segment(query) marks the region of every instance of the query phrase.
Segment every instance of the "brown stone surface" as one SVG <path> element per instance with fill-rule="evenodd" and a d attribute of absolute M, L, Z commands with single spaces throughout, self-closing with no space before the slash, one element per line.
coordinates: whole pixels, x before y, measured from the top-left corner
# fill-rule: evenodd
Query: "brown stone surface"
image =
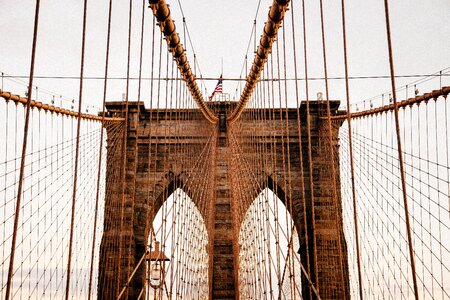
<path fill-rule="evenodd" d="M 210 290 L 212 299 L 238 299 L 237 257 L 238 249 L 236 233 L 242 220 L 233 214 L 232 192 L 230 188 L 228 130 L 223 120 L 214 128 L 206 122 L 198 110 L 189 110 L 190 119 L 174 121 L 177 111 L 153 111 L 141 109 L 141 119 L 137 120 L 137 106 L 131 103 L 129 119 L 127 154 L 124 229 L 122 233 L 109 224 L 121 214 L 117 202 L 122 190 L 115 184 L 109 184 L 105 207 L 105 221 L 100 256 L 99 275 L 99 298 L 109 299 L 116 287 L 117 275 L 114 270 L 119 262 L 124 270 L 129 265 L 126 257 L 119 260 L 117 252 L 108 252 L 110 241 L 120 234 L 123 238 L 122 252 L 128 254 L 126 250 L 131 249 L 131 270 L 144 252 L 151 222 L 147 217 L 150 210 L 157 211 L 165 200 L 183 181 L 182 167 L 171 163 L 200 152 L 212 129 L 217 131 L 216 147 L 211 154 L 214 174 L 198 174 L 197 179 L 210 175 L 214 182 L 215 190 L 207 192 L 212 204 L 209 208 L 202 205 L 199 209 L 210 231 L 210 245 L 213 254 L 210 260 Z M 292 201 L 294 220 L 300 237 L 302 262 L 306 267 L 305 236 L 309 237 L 310 264 L 312 271 L 318 269 L 321 299 L 342 299 L 335 216 L 342 213 L 341 209 L 335 210 L 332 197 L 333 185 L 330 167 L 333 162 L 339 173 L 339 160 L 330 161 L 326 140 L 326 123 L 318 117 L 325 108 L 316 102 L 311 102 L 312 145 L 315 221 L 315 231 L 312 230 L 311 197 L 309 182 L 307 133 L 305 124 L 304 107 L 299 108 L 302 113 L 302 138 L 305 190 L 305 196 L 300 191 L 300 154 L 297 127 L 297 109 L 288 109 L 288 136 L 278 121 L 268 121 L 261 136 L 267 136 L 266 140 L 262 139 L 261 145 L 268 153 L 268 161 L 274 160 L 275 170 L 266 168 L 257 174 L 263 188 L 270 187 L 286 205 Z M 145 280 L 143 268 L 140 268 L 130 286 L 129 298 L 134 299 L 142 288 Z M 290 150 L 291 178 L 289 185 L 277 186 L 278 182 L 282 182 L 289 176 L 283 168 L 282 148 L 286 152 L 288 145 Z M 345 291 L 349 292 L 346 242 L 343 237 L 341 246 L 344 257 Z M 185 191 L 196 204 L 195 189 L 202 187 L 202 182 L 193 182 L 190 189 Z M 340 124 L 333 124 L 333 136 L 336 157 L 338 154 L 338 132 Z M 211 104 L 213 111 L 223 114 L 229 107 L 225 104 Z M 109 103 L 108 109 L 112 115 L 121 111 L 120 103 Z M 243 145 L 247 160 L 257 159 L 249 142 L 247 150 Z M 253 127 L 261 124 L 249 123 L 247 128 L 242 128 L 241 135 L 251 134 Z M 152 152 L 158 151 L 157 159 L 148 164 L 149 144 Z M 157 199 L 154 207 L 150 207 L 146 194 L 150 184 L 150 197 Z M 303 196 L 306 204 L 307 227 L 303 227 Z M 308 299 L 306 279 L 302 278 L 303 298 Z M 271 147 L 277 147 L 277 157 L 270 157 Z M 338 102 L 332 102 L 332 113 L 337 114 Z M 135 150 L 136 129 L 139 125 L 137 154 Z M 180 145 L 184 147 L 175 153 L 170 145 Z M 259 193 L 249 187 L 248 193 L 256 197 Z M 108 163 L 107 175 L 111 168 L 117 168 L 117 164 Z M 250 118 L 251 112 L 246 112 L 240 118 Z M 122 272 L 121 281 L 126 282 L 126 272 Z M 279 120 L 280 116 L 276 114 L 268 119 Z M 147 175 L 149 168 L 154 171 L 150 179 Z M 314 250 L 317 254 L 317 263 L 312 259 Z M 184 130 L 174 130 L 173 122 L 178 122 L 176 127 Z M 108 159 L 112 160 L 115 156 L 108 152 Z M 316 236 L 316 248 L 314 249 L 312 241 Z M 180 156 L 169 158 L 168 153 Z M 291 199 L 284 191 L 290 190 Z M 339 230 L 343 232 L 342 224 L 338 224 Z M 151 139 L 147 138 L 151 131 Z"/>
<path fill-rule="evenodd" d="M 213 274 L 212 277 L 212 299 L 236 299 L 238 292 L 235 283 L 237 272 L 235 272 L 236 259 L 232 248 L 237 246 L 232 244 L 235 240 L 233 234 L 233 219 L 231 207 L 230 186 L 228 175 L 229 169 L 227 157 L 228 153 L 228 145 L 226 132 L 219 132 L 216 153 L 216 190 L 214 222 Z"/>

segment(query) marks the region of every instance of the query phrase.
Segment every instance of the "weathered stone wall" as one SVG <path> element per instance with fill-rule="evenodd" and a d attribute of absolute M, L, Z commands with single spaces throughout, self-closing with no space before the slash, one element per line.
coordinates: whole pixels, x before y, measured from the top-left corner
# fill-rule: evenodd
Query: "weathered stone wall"
<path fill-rule="evenodd" d="M 107 226 L 113 218 L 120 216 L 118 203 L 122 190 L 116 185 L 107 187 L 111 192 L 106 200 L 104 233 L 101 249 L 99 291 L 99 299 L 104 295 L 113 295 L 114 284 L 106 284 L 117 279 L 117 275 L 108 261 L 117 259 L 118 253 L 107 253 L 108 242 L 121 235 L 124 241 L 122 251 L 125 256 L 120 262 L 123 270 L 128 268 L 128 249 L 131 249 L 131 270 L 145 251 L 151 221 L 151 210 L 155 215 L 164 200 L 177 188 L 181 186 L 186 175 L 183 171 L 185 166 L 172 163 L 182 162 L 200 152 L 213 132 L 216 146 L 210 155 L 215 173 L 213 177 L 215 190 L 208 192 L 213 206 L 199 206 L 200 211 L 207 225 L 210 242 L 210 294 L 213 299 L 238 299 L 237 257 L 238 249 L 236 237 L 241 219 L 233 213 L 231 200 L 228 145 L 233 126 L 227 128 L 224 119 L 215 127 L 208 124 L 198 110 L 180 111 L 149 111 L 141 107 L 141 118 L 137 121 L 137 106 L 132 104 L 130 108 L 128 129 L 124 231 L 120 232 L 116 228 Z M 349 296 L 347 254 L 341 218 L 336 223 L 336 216 L 342 214 L 340 207 L 337 212 L 333 200 L 332 162 L 339 173 L 338 146 L 338 132 L 340 124 L 333 124 L 333 140 L 336 160 L 332 161 L 329 156 L 326 122 L 319 117 L 325 110 L 323 104 L 311 102 L 311 131 L 313 174 L 309 174 L 309 164 L 305 106 L 301 107 L 303 178 L 305 185 L 305 196 L 301 191 L 300 148 L 297 121 L 297 109 L 289 109 L 286 117 L 283 112 L 281 119 L 285 125 L 281 124 L 279 112 L 262 111 L 266 116 L 265 127 L 250 121 L 246 127 L 239 127 L 241 137 L 250 136 L 255 132 L 254 126 L 265 129 L 259 133 L 266 138 L 259 146 L 265 148 L 268 156 L 266 160 L 260 162 L 261 170 L 255 174 L 259 179 L 262 188 L 270 187 L 288 207 L 293 205 L 293 218 L 300 236 L 302 264 L 306 267 L 306 235 L 309 241 L 309 262 L 312 273 L 317 269 L 319 276 L 319 288 L 322 299 L 342 299 L 337 229 L 342 232 L 341 251 L 344 257 L 342 269 L 345 275 L 345 290 Z M 141 267 L 131 284 L 129 298 L 135 298 L 144 284 L 144 273 Z M 247 161 L 257 161 L 260 157 L 255 154 L 252 143 L 241 140 Z M 312 200 L 309 182 L 310 175 L 313 180 L 315 216 L 315 232 L 312 227 Z M 201 188 L 202 181 L 190 183 L 190 188 L 185 191 L 196 204 L 194 189 Z M 216 112 L 224 114 L 231 107 L 222 103 L 221 107 L 211 104 Z M 112 113 L 121 111 L 120 103 L 110 103 L 107 109 Z M 303 297 L 308 300 L 307 280 L 303 277 Z M 337 114 L 338 102 L 332 102 L 332 114 Z M 284 166 L 286 157 L 290 157 L 290 173 Z M 241 116 L 243 120 L 251 118 L 252 112 L 248 111 Z M 149 146 L 151 153 L 157 153 L 148 165 Z M 259 194 L 249 187 L 248 193 L 255 197 Z M 306 229 L 304 225 L 304 203 L 306 203 Z M 135 148 L 137 125 L 139 129 L 138 144 Z M 121 275 L 121 281 L 126 282 L 126 270 Z M 153 208 L 149 200 L 153 196 L 156 200 Z M 239 203 L 247 208 L 252 203 Z M 314 261 L 313 252 L 317 253 L 317 262 Z M 203 173 L 192 178 L 202 179 Z M 338 203 L 340 204 L 340 189 L 338 189 Z M 177 152 L 170 147 L 181 147 Z M 186 116 L 185 120 L 179 120 L 179 116 Z M 312 242 L 316 236 L 316 249 Z"/>
<path fill-rule="evenodd" d="M 151 222 L 165 200 L 178 188 L 182 188 L 189 196 L 199 209 L 204 217 L 208 208 L 197 203 L 198 196 L 195 191 L 200 189 L 204 183 L 199 180 L 203 177 L 192 173 L 202 169 L 193 169 L 186 172 L 185 165 L 190 165 L 192 158 L 198 156 L 203 149 L 214 128 L 206 121 L 198 110 L 158 111 L 147 111 L 141 105 L 140 120 L 137 119 L 137 103 L 129 103 L 129 120 L 127 134 L 127 146 L 125 184 L 125 192 L 123 230 L 119 231 L 118 220 L 121 216 L 122 186 L 120 182 L 113 182 L 107 186 L 107 190 L 113 190 L 105 200 L 105 210 L 104 231 L 101 244 L 99 269 L 100 273 L 98 297 L 104 299 L 113 299 L 117 288 L 118 262 L 121 266 L 120 281 L 123 287 L 139 260 L 145 254 Z M 145 279 L 145 264 L 141 265 L 131 283 L 128 294 L 130 299 L 135 299 L 144 285 Z M 119 114 L 122 110 L 122 103 L 109 103 L 107 107 L 110 114 Z M 115 158 L 118 162 L 107 165 L 112 168 L 120 168 L 122 156 L 116 153 Z M 119 262 L 119 249 L 117 241 L 121 235 L 122 257 Z M 186 179 L 190 175 L 189 184 L 186 184 Z"/>
<path fill-rule="evenodd" d="M 243 154 L 247 161 L 260 165 L 260 171 L 256 170 L 255 175 L 259 178 L 261 191 L 255 191 L 251 185 L 246 193 L 253 195 L 252 200 L 266 187 L 274 191 L 288 209 L 292 205 L 292 215 L 299 235 L 301 260 L 306 270 L 307 263 L 306 247 L 309 250 L 309 264 L 313 275 L 317 268 L 320 294 L 322 299 L 343 299 L 349 296 L 348 267 L 347 249 L 343 231 L 342 219 L 339 166 L 338 135 L 341 123 L 332 123 L 332 136 L 335 160 L 331 160 L 328 139 L 328 126 L 325 119 L 326 111 L 325 102 L 311 102 L 310 106 L 311 120 L 311 144 L 313 196 L 311 197 L 308 145 L 308 134 L 306 120 L 306 105 L 301 105 L 300 110 L 300 126 L 298 126 L 297 109 L 291 109 L 287 111 L 254 111 L 248 110 L 240 116 L 244 120 L 236 125 L 237 129 L 230 129 L 238 131 Z M 343 258 L 342 269 L 344 276 L 345 297 L 342 293 L 342 287 L 338 238 L 338 229 L 341 233 L 341 254 Z M 337 199 L 338 206 L 337 211 L 333 196 L 332 163 L 335 164 L 336 175 Z M 302 275 L 302 297 L 309 300 L 308 282 Z M 339 101 L 331 101 L 331 115 L 338 114 Z M 313 229 L 312 208 L 312 198 L 314 198 L 315 232 Z M 264 122 L 264 126 L 253 121 L 255 115 L 259 115 L 260 123 Z M 265 150 L 264 160 L 255 149 Z M 304 225 L 304 202 L 306 206 L 306 229 Z M 301 170 L 300 151 L 302 154 L 303 174 Z M 299 127 L 301 131 L 301 152 L 299 140 Z M 257 145 L 255 145 L 255 133 L 259 136 Z M 302 195 L 302 179 L 303 179 L 305 195 Z M 250 206 L 252 202 L 246 203 L 241 202 L 240 205 Z M 314 261 L 314 252 L 317 256 L 317 262 Z M 315 248 L 313 242 L 315 234 L 316 240 Z M 306 244 L 306 235 L 308 239 L 308 248 Z"/>

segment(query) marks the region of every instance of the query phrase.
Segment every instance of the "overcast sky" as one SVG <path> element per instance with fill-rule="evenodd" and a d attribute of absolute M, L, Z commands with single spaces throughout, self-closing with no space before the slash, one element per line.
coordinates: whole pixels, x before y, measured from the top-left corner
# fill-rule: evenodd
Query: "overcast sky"
<path fill-rule="evenodd" d="M 221 72 L 221 59 L 223 58 L 223 75 L 226 79 L 239 77 L 258 5 L 258 0 L 237 1 L 185 0 L 181 3 L 203 77 L 218 77 Z M 450 0 L 410 1 L 391 1 L 392 38 L 394 43 L 394 56 L 397 75 L 430 74 L 450 66 Z M 79 76 L 82 12 L 83 0 L 42 0 L 35 75 L 48 76 Z M 368 76 L 389 75 L 384 17 L 383 0 L 354 1 L 346 1 L 349 65 L 350 76 Z M 16 1 L 10 0 L 0 0 L 0 71 L 10 75 L 28 75 L 35 1 L 29 0 Z M 90 0 L 88 16 L 87 54 L 85 76 L 103 76 L 106 36 L 107 0 Z M 114 1 L 110 76 L 126 77 L 128 1 Z M 327 44 L 330 77 L 344 76 L 340 13 L 340 0 L 325 1 Z M 307 16 L 308 58 L 310 77 L 323 77 L 319 11 L 318 1 L 306 1 Z M 359 102 L 388 91 L 390 87 L 389 79 L 351 79 L 350 94 L 352 102 Z M 40 89 L 41 101 L 52 96 L 41 93 L 45 89 L 70 99 L 78 97 L 79 81 L 66 79 L 35 79 Z M 134 0 L 132 57 L 131 76 L 138 76 L 138 66 L 140 18 L 142 2 Z M 85 84 L 85 102 L 98 106 L 101 101 L 102 80 L 87 80 Z M 146 21 L 144 63 L 143 77 L 150 77 L 150 53 L 151 11 L 146 7 Z M 303 78 L 301 11 L 301 1 L 294 3 L 299 61 L 299 73 Z M 115 80 L 110 83 L 107 99 L 120 100 L 125 88 L 125 80 Z M 258 39 L 262 32 L 263 23 L 266 19 L 270 0 L 261 0 L 256 29 Z M 345 100 L 344 81 L 333 80 L 330 87 L 331 98 Z M 168 0 L 179 31 L 182 35 L 182 17 L 178 1 Z M 324 91 L 323 81 L 313 81 L 311 85 L 310 98 L 315 99 L 317 91 Z M 3 89 L 22 94 L 26 90 L 5 79 Z M 439 80 L 435 80 L 432 84 L 420 86 L 420 94 L 439 87 Z M 224 93 L 234 93 L 236 82 L 224 81 Z M 137 96 L 137 83 L 133 82 L 130 92 L 130 99 Z M 419 78 L 397 79 L 398 87 Z M 205 84 L 210 92 L 215 87 L 216 81 L 209 81 Z M 188 44 L 188 54 L 193 66 L 192 49 Z M 448 85 L 450 80 L 448 76 L 442 80 Z M 253 61 L 253 52 L 251 48 L 249 61 Z"/>

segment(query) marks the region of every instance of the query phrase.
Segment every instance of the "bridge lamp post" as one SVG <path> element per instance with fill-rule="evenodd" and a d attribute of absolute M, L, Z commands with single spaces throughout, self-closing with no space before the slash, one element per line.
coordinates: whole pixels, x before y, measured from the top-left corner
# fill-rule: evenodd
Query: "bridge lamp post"
<path fill-rule="evenodd" d="M 148 267 L 148 279 L 149 286 L 153 288 L 155 292 L 163 287 L 165 280 L 165 262 L 171 260 L 165 256 L 164 252 L 160 251 L 160 242 L 156 241 L 155 243 L 155 247 L 154 251 L 148 252 L 146 259 Z"/>

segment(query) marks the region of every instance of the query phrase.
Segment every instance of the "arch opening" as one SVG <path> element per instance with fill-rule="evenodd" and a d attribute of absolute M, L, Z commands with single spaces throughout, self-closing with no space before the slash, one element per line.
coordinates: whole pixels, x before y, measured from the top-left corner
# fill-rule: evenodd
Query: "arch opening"
<path fill-rule="evenodd" d="M 294 221 L 287 208 L 276 194 L 269 188 L 265 188 L 256 198 L 249 207 L 240 226 L 238 241 L 239 245 L 239 289 L 240 297 L 244 299 L 263 299 L 267 298 L 290 299 L 301 298 L 301 284 L 300 241 Z"/>
<path fill-rule="evenodd" d="M 199 210 L 189 196 L 181 188 L 176 188 L 173 192 L 162 204 L 152 222 L 147 243 L 148 247 L 146 261 L 146 291 L 147 299 L 168 299 L 181 297 L 188 299 L 207 299 L 209 290 L 208 273 L 208 265 L 209 259 L 207 250 L 208 242 L 208 234 L 204 220 Z"/>

